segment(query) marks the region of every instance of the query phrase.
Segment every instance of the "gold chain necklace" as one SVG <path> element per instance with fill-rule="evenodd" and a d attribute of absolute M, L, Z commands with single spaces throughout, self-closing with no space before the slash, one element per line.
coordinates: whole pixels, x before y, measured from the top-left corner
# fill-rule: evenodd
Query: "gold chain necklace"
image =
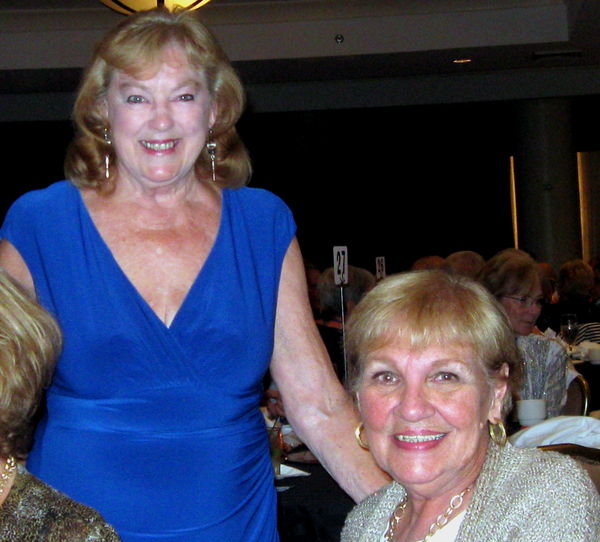
<path fill-rule="evenodd" d="M 433 524 L 431 524 L 429 532 L 421 542 L 425 542 L 431 538 L 436 532 L 447 524 L 448 520 L 455 510 L 463 504 L 465 494 L 471 490 L 471 485 L 461 493 L 452 497 L 450 500 L 449 506 L 445 513 L 441 514 Z M 408 495 L 406 495 L 399 505 L 396 508 L 389 521 L 388 529 L 385 535 L 385 540 L 388 542 L 393 542 L 397 527 L 404 514 L 408 504 Z"/>
<path fill-rule="evenodd" d="M 16 461 L 13 456 L 9 456 L 6 461 L 4 469 L 0 476 L 0 495 L 4 492 L 5 487 L 10 479 L 14 470 L 16 469 Z"/>

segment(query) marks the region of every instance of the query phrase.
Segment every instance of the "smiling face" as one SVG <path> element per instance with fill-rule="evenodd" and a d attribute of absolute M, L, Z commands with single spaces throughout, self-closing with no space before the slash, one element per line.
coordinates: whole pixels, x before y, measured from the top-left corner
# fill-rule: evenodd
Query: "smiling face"
<path fill-rule="evenodd" d="M 488 384 L 482 367 L 468 347 L 430 347 L 419 353 L 412 352 L 400 342 L 394 342 L 369 353 L 364 360 L 364 373 L 357 391 L 357 398 L 371 452 L 379 466 L 405 487 L 408 491 L 431 497 L 453 491 L 461 491 L 474 482 L 484 462 L 488 443 L 487 421 L 501 418 L 501 407 L 507 384 L 499 381 L 492 390 Z"/>
<path fill-rule="evenodd" d="M 127 181 L 149 188 L 157 188 L 183 182 L 195 180 L 194 165 L 205 145 L 208 132 L 214 121 L 211 100 L 204 75 L 189 64 L 183 50 L 177 46 L 170 46 L 165 50 L 164 61 L 145 79 L 137 79 L 121 71 L 116 71 L 110 83 L 107 100 L 107 111 L 110 128 L 109 136 L 117 156 L 118 182 Z"/>

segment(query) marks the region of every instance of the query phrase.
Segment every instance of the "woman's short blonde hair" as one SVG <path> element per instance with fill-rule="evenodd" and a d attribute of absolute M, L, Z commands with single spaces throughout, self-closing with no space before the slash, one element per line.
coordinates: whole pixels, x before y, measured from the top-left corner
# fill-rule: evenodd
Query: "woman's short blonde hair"
<path fill-rule="evenodd" d="M 498 299 L 504 296 L 525 295 L 531 295 L 536 288 L 541 288 L 540 270 L 536 261 L 527 253 L 518 249 L 511 248 L 503 250 L 488 260 L 479 273 L 476 278 Z"/>
<path fill-rule="evenodd" d="M 45 388 L 49 386 L 62 343 L 59 326 L 49 313 L 44 309 L 4 271 L 0 270 L 0 457 L 12 456 L 24 460 L 30 447 L 33 429 L 33 418 L 43 396 Z"/>
<path fill-rule="evenodd" d="M 491 390 L 495 382 L 506 380 L 502 370 L 504 364 L 509 367 L 508 387 L 503 406 L 503 415 L 507 414 L 512 404 L 511 391 L 519 389 L 521 374 L 513 331 L 505 312 L 484 287 L 469 278 L 437 270 L 409 272 L 391 276 L 380 283 L 362 300 L 350 318 L 347 335 L 347 351 L 349 364 L 347 385 L 351 393 L 355 394 L 363 378 L 364 360 L 368 354 L 386 345 L 399 341 L 412 351 L 421 352 L 431 347 L 461 346 L 472 349 L 483 369 Z"/>
<path fill-rule="evenodd" d="M 113 166 L 118 159 L 109 141 L 111 132 L 107 117 L 106 102 L 110 82 L 117 69 L 142 80 L 155 72 L 165 59 L 166 50 L 175 44 L 185 52 L 189 63 L 206 77 L 212 105 L 215 111 L 215 122 L 212 128 L 213 140 L 216 144 L 216 175 L 221 187 L 236 188 L 247 183 L 251 174 L 251 165 L 247 151 L 238 134 L 235 126 L 245 106 L 245 94 L 240 80 L 223 50 L 207 28 L 199 22 L 196 13 L 181 9 L 174 12 L 163 7 L 136 13 L 128 17 L 107 34 L 97 45 L 90 65 L 83 75 L 73 113 L 76 135 L 66 154 L 65 173 L 79 188 L 109 189 L 114 186 Z M 210 158 L 205 147 L 196 161 L 196 173 L 199 179 L 212 176 Z M 106 155 L 111 165 L 111 176 L 107 180 L 105 169 Z"/>

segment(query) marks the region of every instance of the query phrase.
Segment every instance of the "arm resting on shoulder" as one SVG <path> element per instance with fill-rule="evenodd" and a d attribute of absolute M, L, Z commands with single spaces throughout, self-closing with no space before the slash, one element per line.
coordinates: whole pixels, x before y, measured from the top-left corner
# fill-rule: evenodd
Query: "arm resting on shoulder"
<path fill-rule="evenodd" d="M 278 296 L 274 352 L 271 364 L 271 373 L 283 398 L 286 415 L 297 433 L 345 491 L 358 502 L 389 482 L 389 477 L 376 466 L 370 453 L 360 448 L 354 437 L 354 431 L 360 420 L 351 398 L 340 384 L 314 322 L 308 299 L 303 261 L 297 241 L 293 239 L 284 260 Z"/>

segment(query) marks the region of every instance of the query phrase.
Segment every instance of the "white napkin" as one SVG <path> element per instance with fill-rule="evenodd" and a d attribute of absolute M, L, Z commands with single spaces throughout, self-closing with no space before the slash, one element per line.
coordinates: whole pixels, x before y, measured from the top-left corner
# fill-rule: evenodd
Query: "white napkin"
<path fill-rule="evenodd" d="M 281 479 L 289 477 L 300 476 L 308 476 L 311 474 L 296 468 L 290 466 L 285 464 L 281 464 L 280 470 L 280 474 L 276 475 L 276 479 Z"/>
<path fill-rule="evenodd" d="M 580 360 L 583 361 L 590 358 L 588 352 L 590 348 L 598 348 L 599 344 L 591 341 L 583 341 L 578 345 L 574 347 L 574 354 L 579 353 L 580 355 Z M 576 359 L 574 363 L 577 363 Z"/>
<path fill-rule="evenodd" d="M 600 420 L 591 417 L 577 416 L 560 416 L 545 421 L 533 426 L 523 429 L 508 439 L 513 445 L 521 447 L 534 447 L 546 445 L 567 443 L 576 444 L 592 448 L 596 448 L 600 449 Z"/>

